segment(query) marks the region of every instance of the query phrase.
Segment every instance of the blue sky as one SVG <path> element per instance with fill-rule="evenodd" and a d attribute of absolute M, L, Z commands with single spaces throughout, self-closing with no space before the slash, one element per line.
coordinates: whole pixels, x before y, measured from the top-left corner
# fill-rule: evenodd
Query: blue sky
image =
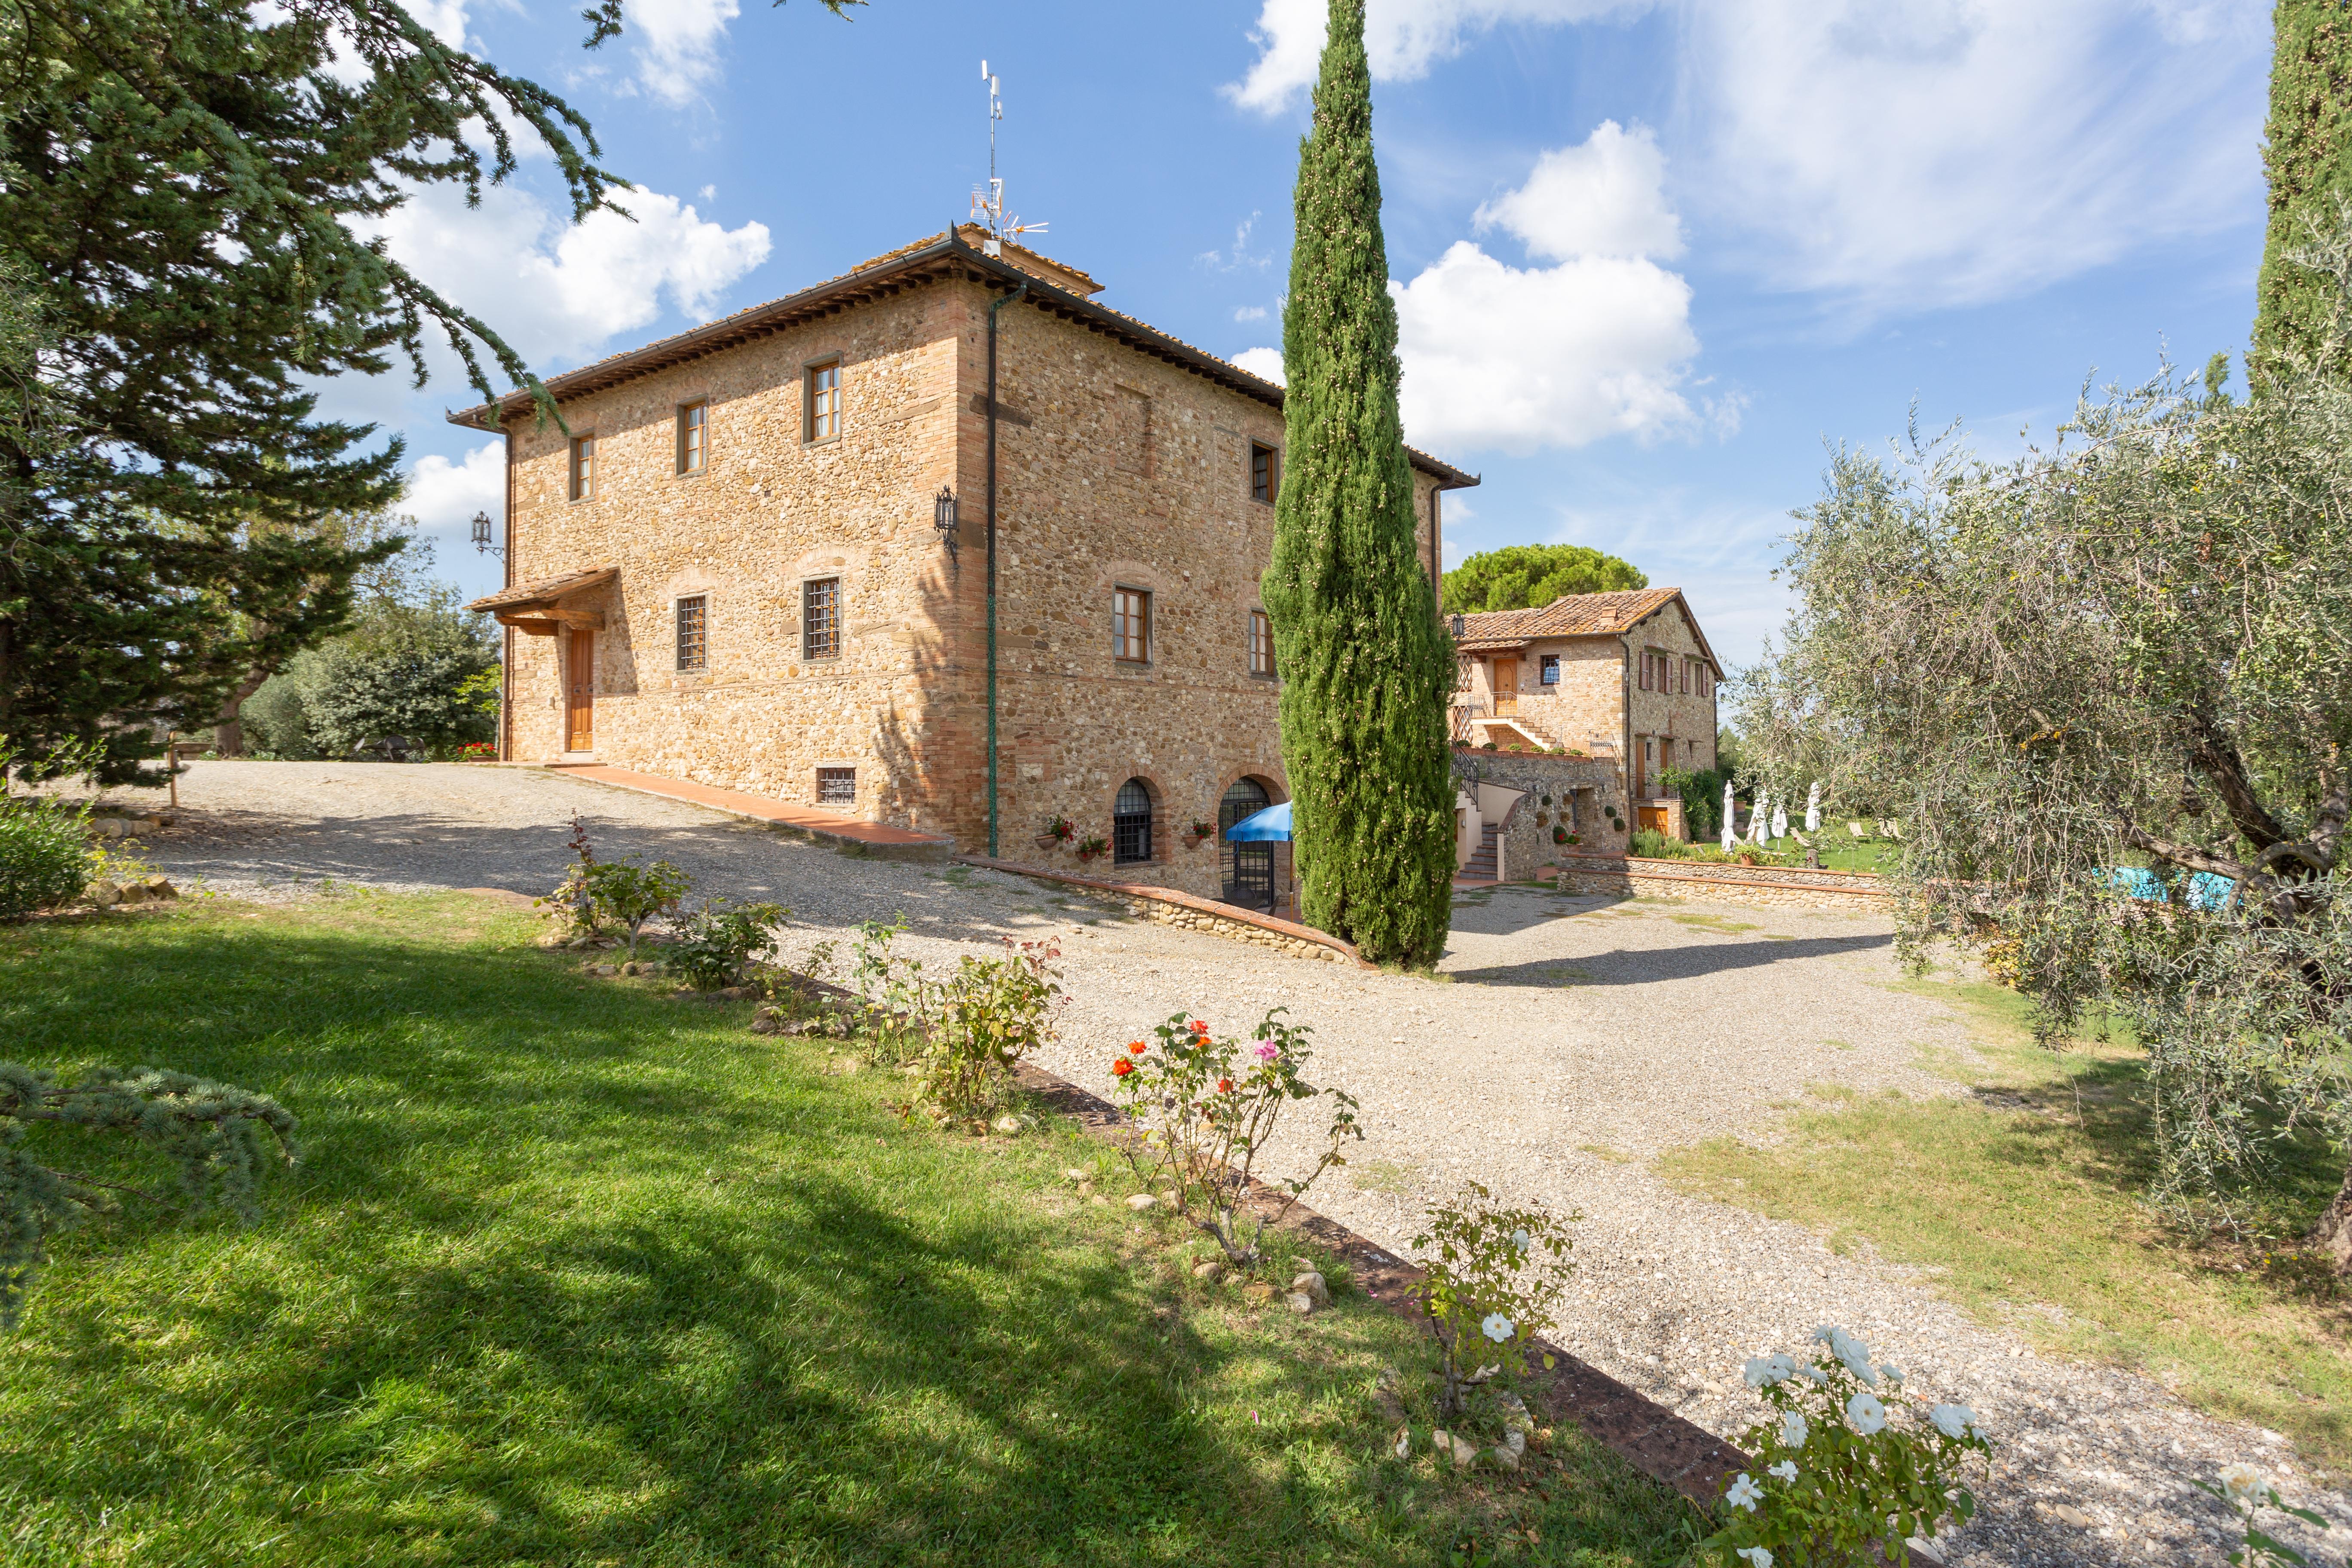
<path fill-rule="evenodd" d="M 1746 663 L 1783 614 L 1772 572 L 1789 511 L 1816 495 L 1826 442 L 1885 443 L 1907 423 L 1965 420 L 1980 449 L 2004 455 L 2063 417 L 2084 375 L 2137 380 L 2167 351 L 2187 364 L 2245 341 L 2263 215 L 2259 146 L 2269 48 L 2267 5 L 2243 0 L 1372 0 L 1370 29 L 1389 258 L 1401 305 L 1408 438 L 1486 479 L 1450 510 L 1447 558 L 1507 543 L 1567 540 L 1612 551 L 1688 594 L 1724 658 Z M 1291 185 L 1324 0 L 1192 0 L 1184 5 L 876 0 L 843 23 L 811 0 L 674 0 L 632 8 L 625 37 L 583 54 L 578 1 L 415 0 L 428 25 L 565 95 L 592 120 L 641 220 L 572 228 L 543 156 L 476 211 L 428 192 L 386 226 L 394 249 L 552 373 L 806 285 L 961 218 L 987 164 L 983 56 L 1004 84 L 1000 154 L 1013 212 L 1051 224 L 1036 247 L 1106 283 L 1105 301 L 1212 351 L 1272 368 L 1287 265 Z M 466 519 L 500 505 L 497 444 L 444 424 L 441 411 L 475 401 L 449 363 L 422 394 L 398 376 L 328 387 L 326 405 L 404 433 L 414 469 L 408 507 L 436 543 L 444 574 L 471 592 L 496 584 L 497 564 L 465 545 Z"/>

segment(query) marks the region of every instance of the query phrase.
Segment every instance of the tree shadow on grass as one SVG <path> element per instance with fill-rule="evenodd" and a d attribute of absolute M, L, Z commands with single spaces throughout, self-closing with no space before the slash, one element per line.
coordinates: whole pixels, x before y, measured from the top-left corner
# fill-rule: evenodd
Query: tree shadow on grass
<path fill-rule="evenodd" d="M 151 1059 L 278 1095 L 304 1119 L 305 1164 L 265 1180 L 261 1227 L 125 1215 L 68 1237 L 0 1381 L 0 1500 L 34 1562 L 82 1562 L 110 1530 L 140 1543 L 128 1561 L 253 1563 L 1160 1563 L 1422 1560 L 1427 1549 L 1408 1510 L 1383 1526 L 1370 1343 L 1347 1313 L 1298 1325 L 1273 1356 L 1211 1306 L 1189 1314 L 1120 1255 L 1120 1236 L 1045 1210 L 1015 1177 L 1050 1155 L 1042 1146 L 991 1155 L 897 1128 L 866 1080 L 816 1077 L 803 1047 L 748 1037 L 722 1013 L 560 973 L 544 954 L 409 941 L 356 905 L 346 932 L 212 919 L 90 934 L 0 982 L 20 1055 L 34 1062 Z M 1239 1397 L 1266 1422 L 1237 1428 L 1213 1416 Z M 100 1175 L 138 1163 L 91 1147 Z"/>

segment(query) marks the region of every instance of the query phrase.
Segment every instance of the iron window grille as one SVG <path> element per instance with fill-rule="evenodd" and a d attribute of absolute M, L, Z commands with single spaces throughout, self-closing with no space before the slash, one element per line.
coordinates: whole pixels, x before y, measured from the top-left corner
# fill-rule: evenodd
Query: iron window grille
<path fill-rule="evenodd" d="M 570 499 L 575 500 L 593 499 L 594 490 L 595 437 L 581 436 L 572 440 L 569 493 Z"/>
<path fill-rule="evenodd" d="M 707 595 L 695 595 L 677 599 L 676 609 L 677 635 L 677 669 L 682 672 L 702 671 L 707 666 Z"/>
<path fill-rule="evenodd" d="M 1148 787 L 1139 780 L 1131 778 L 1121 786 L 1115 798 L 1113 822 L 1113 859 L 1115 864 L 1131 864 L 1150 861 L 1152 858 L 1152 804 Z"/>
<path fill-rule="evenodd" d="M 1217 819 L 1223 862 L 1223 901 L 1241 907 L 1270 911 L 1274 907 L 1273 846 L 1269 843 L 1234 844 L 1223 837 L 1236 824 L 1272 805 L 1268 791 L 1254 779 L 1243 778 L 1230 785 L 1222 798 Z"/>
<path fill-rule="evenodd" d="M 1271 634 L 1270 618 L 1265 612 L 1255 610 L 1250 613 L 1248 629 L 1249 670 L 1254 677 L 1273 678 L 1276 674 L 1275 650 Z"/>
<path fill-rule="evenodd" d="M 828 440 L 841 435 L 842 415 L 839 361 L 809 367 L 806 375 L 807 440 L 812 442 Z"/>
<path fill-rule="evenodd" d="M 1145 591 L 1119 588 L 1114 594 L 1113 640 L 1115 658 L 1125 661 L 1144 662 L 1148 660 L 1150 645 L 1151 595 Z"/>
<path fill-rule="evenodd" d="M 1252 442 L 1250 452 L 1251 468 L 1250 472 L 1251 498 L 1256 501 L 1271 504 L 1277 499 L 1279 479 L 1279 460 L 1276 448 L 1261 443 Z"/>
<path fill-rule="evenodd" d="M 807 582 L 803 586 L 803 659 L 816 660 L 837 658 L 841 654 L 840 578 L 828 578 Z"/>
<path fill-rule="evenodd" d="M 1556 655 L 1545 655 L 1540 657 L 1539 668 L 1539 684 L 1545 686 L 1555 686 L 1559 683 L 1560 668 L 1560 658 Z"/>
<path fill-rule="evenodd" d="M 821 767 L 816 770 L 817 786 L 817 803 L 822 805 L 853 806 L 856 800 L 856 769 L 852 767 Z"/>
<path fill-rule="evenodd" d="M 703 401 L 679 406 L 677 414 L 677 472 L 681 475 L 699 474 L 704 470 L 707 447 L 708 405 Z"/>

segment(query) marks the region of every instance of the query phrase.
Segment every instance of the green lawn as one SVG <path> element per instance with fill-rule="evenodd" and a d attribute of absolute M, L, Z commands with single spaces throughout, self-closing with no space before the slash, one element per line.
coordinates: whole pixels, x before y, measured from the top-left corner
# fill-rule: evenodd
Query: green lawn
<path fill-rule="evenodd" d="M 2262 1240 L 2189 1239 L 2161 1225 L 2138 1201 L 2148 1181 L 2147 1100 L 2140 1052 L 2127 1044 L 2086 1039 L 2061 1057 L 2032 1045 L 2022 997 L 1997 987 L 1941 977 L 1906 987 L 1945 1001 L 1972 1026 L 1983 1065 L 1937 1053 L 1929 1065 L 1975 1088 L 1972 1099 L 1865 1098 L 1826 1085 L 1790 1116 L 1786 1138 L 1769 1150 L 1725 1139 L 1667 1153 L 1659 1168 L 1683 1189 L 1809 1225 L 1842 1247 L 1865 1238 L 1885 1258 L 1926 1268 L 1947 1297 L 2053 1351 L 2116 1363 L 2150 1374 L 2200 1406 L 2288 1434 L 2313 1458 L 2337 1468 L 2352 1463 L 2352 1300 L 2307 1256 Z M 2298 1236 L 2334 1193 L 2342 1171 L 2316 1139 L 2291 1149 L 2284 1181 L 2253 1226 L 2278 1238 Z"/>
<path fill-rule="evenodd" d="M 1690 1537 L 1684 1505 L 1567 1428 L 1552 1434 L 1525 1477 L 1471 1480 L 1391 1458 L 1381 1373 L 1396 1368 L 1410 1415 L 1426 1424 L 1425 1347 L 1407 1324 L 1357 1298 L 1304 1321 L 1190 1279 L 1180 1237 L 1073 1196 L 1058 1172 L 1104 1156 L 1071 1131 L 987 1142 L 909 1129 L 883 1107 L 887 1078 L 826 1073 L 824 1046 L 748 1035 L 742 1007 L 667 1000 L 632 982 L 593 981 L 527 945 L 531 922 L 474 899 L 352 896 L 284 910 L 223 904 L 0 931 L 0 1039 L 32 1066 L 169 1065 L 276 1095 L 302 1119 L 303 1164 L 268 1178 L 260 1226 L 125 1213 L 63 1237 L 18 1334 L 0 1345 L 0 1556 L 12 1565 L 935 1563 L 1673 1563 Z M 58 1157 L 100 1176 L 133 1168 L 47 1129 Z"/>

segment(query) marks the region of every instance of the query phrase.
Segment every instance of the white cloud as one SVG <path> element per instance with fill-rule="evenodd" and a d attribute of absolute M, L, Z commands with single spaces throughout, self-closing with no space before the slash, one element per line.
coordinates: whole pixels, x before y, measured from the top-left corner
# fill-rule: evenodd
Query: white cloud
<path fill-rule="evenodd" d="M 1564 24 L 1647 10 L 1650 0 L 1370 0 L 1365 39 L 1374 79 L 1402 81 L 1424 76 L 1433 61 L 1457 54 L 1475 37 L 1502 23 Z M 1326 35 L 1328 0 L 1265 0 L 1252 36 L 1262 52 L 1244 79 L 1223 89 L 1240 106 L 1265 113 L 1278 112 L 1298 91 L 1313 87 Z"/>
<path fill-rule="evenodd" d="M 2269 6 L 2256 0 L 1717 0 L 1675 8 L 1678 113 L 1672 124 L 1685 208 L 1727 239 L 1720 253 L 1780 288 L 1829 294 L 1850 319 L 2008 298 L 2175 240 L 2254 221 L 2260 214 L 2259 139 L 2270 44 Z M 1370 0 L 1367 37 L 1376 79 L 1412 79 L 1501 24 L 1538 26 L 1623 18 L 1657 7 L 1654 0 Z M 1313 82 L 1323 36 L 1325 0 L 1264 0 L 1253 35 L 1261 51 L 1244 80 L 1225 90 L 1243 106 L 1274 113 Z M 1617 208 L 1608 221 L 1638 225 L 1643 215 Z M 1652 238 L 1644 255 L 1671 258 Z"/>
<path fill-rule="evenodd" d="M 1546 152 L 1523 186 L 1480 206 L 1473 222 L 1482 230 L 1498 224 L 1520 237 L 1530 254 L 1558 260 L 1578 256 L 1675 258 L 1684 250 L 1680 222 L 1664 193 L 1664 160 L 1651 129 L 1638 124 L 1628 132 L 1613 121 L 1603 121 L 1584 144 Z"/>
<path fill-rule="evenodd" d="M 1234 314 L 1234 320 L 1237 322 L 1255 321 L 1266 319 L 1269 313 L 1266 308 L 1262 306 L 1244 306 L 1236 309 Z"/>
<path fill-rule="evenodd" d="M 648 92 L 670 104 L 683 106 L 697 100 L 704 85 L 722 70 L 720 47 L 729 24 L 739 16 L 738 0 L 656 0 L 645 5 L 633 0 L 625 10 L 625 33 L 636 39 L 638 80 Z"/>
<path fill-rule="evenodd" d="M 1270 265 L 1272 258 L 1260 254 L 1253 254 L 1249 248 L 1252 231 L 1261 213 L 1254 210 L 1249 217 L 1237 225 L 1231 251 L 1223 252 L 1213 249 L 1202 253 L 1198 259 L 1203 264 L 1214 269 L 1231 271 L 1246 268 L 1263 269 Z"/>
<path fill-rule="evenodd" d="M 756 221 L 730 231 L 672 196 L 635 187 L 617 197 L 635 220 L 600 210 L 577 226 L 564 223 L 532 196 L 509 186 L 488 189 L 478 208 L 468 209 L 453 189 L 427 187 L 374 226 L 388 237 L 393 254 L 431 284 L 495 327 L 536 367 L 550 360 L 573 359 L 657 320 L 665 300 L 689 316 L 707 316 L 725 291 L 767 258 L 771 248 L 769 231 Z"/>
<path fill-rule="evenodd" d="M 413 468 L 399 510 L 415 518 L 425 533 L 456 533 L 466 528 L 476 512 L 487 512 L 496 521 L 504 516 L 505 462 L 502 441 L 494 440 L 467 450 L 460 463 L 437 455 L 425 455 Z"/>
<path fill-rule="evenodd" d="M 1616 434 L 1649 440 L 1712 425 L 1725 433 L 1737 426 L 1740 401 L 1724 396 L 1696 410 L 1682 389 L 1699 342 L 1689 323 L 1690 285 L 1652 258 L 1681 252 L 1681 226 L 1664 194 L 1665 163 L 1649 131 L 1604 121 L 1583 144 L 1544 153 L 1525 184 L 1480 208 L 1478 225 L 1507 228 L 1533 256 L 1555 260 L 1553 267 L 1516 268 L 1462 240 L 1408 284 L 1391 284 L 1399 311 L 1404 423 L 1415 443 L 1457 450 L 1496 449 L 1521 456 L 1543 447 L 1575 447 Z"/>
<path fill-rule="evenodd" d="M 1269 347 L 1253 347 L 1233 356 L 1232 363 L 1242 369 L 1276 384 L 1285 384 L 1285 364 L 1281 351 Z"/>
<path fill-rule="evenodd" d="M 1694 7 L 1685 43 L 1713 209 L 1765 241 L 1753 258 L 1773 283 L 1853 296 L 1864 310 L 1937 308 L 2007 297 L 2182 236 L 2246 221 L 2259 214 L 2258 153 L 2267 10 L 2250 0 L 2188 5 L 2158 0 L 1915 0 L 1905 5 L 1880 0 L 1748 0 L 1744 5 Z"/>

